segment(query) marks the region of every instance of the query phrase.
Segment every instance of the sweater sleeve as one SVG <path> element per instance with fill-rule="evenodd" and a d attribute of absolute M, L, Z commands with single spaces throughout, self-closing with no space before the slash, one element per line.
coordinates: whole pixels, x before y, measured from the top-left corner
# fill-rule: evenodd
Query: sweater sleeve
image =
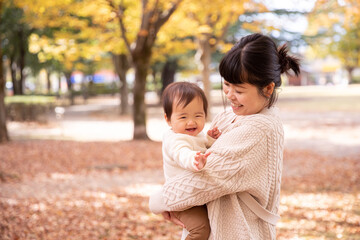
<path fill-rule="evenodd" d="M 165 211 L 170 211 L 170 210 L 164 203 L 164 199 L 162 196 L 162 191 L 160 190 L 161 191 L 157 191 L 151 194 L 149 198 L 149 207 L 150 211 L 154 213 L 155 214 L 159 214 Z"/>
<path fill-rule="evenodd" d="M 168 151 L 173 154 L 172 155 L 173 160 L 180 166 L 185 169 L 192 171 L 197 171 L 194 162 L 196 151 L 192 150 L 193 147 L 191 142 L 187 136 L 183 134 L 174 134 L 168 142 L 167 145 Z"/>
<path fill-rule="evenodd" d="M 253 125 L 244 125 L 235 128 L 220 137 L 209 150 L 213 153 L 208 157 L 208 162 L 202 172 L 188 173 L 176 177 L 165 183 L 163 190 L 164 203 L 173 211 L 180 211 L 194 206 L 201 205 L 228 194 L 245 191 L 255 185 L 257 180 L 256 169 L 261 167 L 263 163 L 263 159 L 266 159 L 266 132 L 265 132 Z"/>
<path fill-rule="evenodd" d="M 216 139 L 213 138 L 207 134 L 206 135 L 206 147 L 209 148 L 213 145 L 216 140 Z"/>

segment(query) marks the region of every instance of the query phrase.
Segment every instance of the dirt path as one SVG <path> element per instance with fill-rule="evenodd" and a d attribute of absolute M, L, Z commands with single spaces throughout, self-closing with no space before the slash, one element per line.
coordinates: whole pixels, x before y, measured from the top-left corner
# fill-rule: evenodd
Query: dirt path
<path fill-rule="evenodd" d="M 87 192 L 101 192 L 117 194 L 124 193 L 144 196 L 148 196 L 153 188 L 159 188 L 163 182 L 163 174 L 161 169 L 156 170 L 126 171 L 121 173 L 95 172 L 84 174 L 67 174 L 53 173 L 48 176 L 39 176 L 33 179 L 18 183 L 1 184 L 0 186 L 1 198 L 8 198 L 23 199 L 30 198 L 45 199 L 51 197 L 67 197 L 77 193 L 76 195 L 83 194 Z"/>

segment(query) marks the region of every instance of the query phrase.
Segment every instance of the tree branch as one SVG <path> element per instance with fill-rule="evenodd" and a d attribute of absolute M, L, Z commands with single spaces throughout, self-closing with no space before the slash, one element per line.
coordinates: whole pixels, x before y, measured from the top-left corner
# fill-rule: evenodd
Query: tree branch
<path fill-rule="evenodd" d="M 107 0 L 108 3 L 111 9 L 115 12 L 119 22 L 122 38 L 124 41 L 127 49 L 131 58 L 131 63 L 132 61 L 132 51 L 130 43 L 126 35 L 126 30 L 125 26 L 123 22 L 124 11 L 124 7 L 122 4 L 122 0 L 121 2 L 118 6 L 118 8 L 116 8 L 116 7 L 112 1 L 113 0 Z"/>
<path fill-rule="evenodd" d="M 135 54 L 142 51 L 142 49 L 144 46 L 149 34 L 149 30 L 150 26 L 149 27 L 151 16 L 152 18 L 153 12 L 148 10 L 147 8 L 148 0 L 143 0 L 142 3 L 143 4 L 142 9 L 143 10 L 141 24 L 139 31 L 137 35 L 136 41 L 136 45 L 133 52 Z"/>
<path fill-rule="evenodd" d="M 226 23 L 226 24 L 222 30 L 222 32 L 220 36 L 217 40 L 217 44 L 220 41 L 224 40 L 225 37 L 227 33 L 231 23 L 232 17 L 233 19 L 234 12 L 231 12 L 227 22 Z"/>
<path fill-rule="evenodd" d="M 135 52 L 140 51 L 141 48 L 145 46 L 152 46 L 156 38 L 156 36 L 162 25 L 168 20 L 171 15 L 176 9 L 182 0 L 178 0 L 174 2 L 171 8 L 167 10 L 163 11 L 159 11 L 158 5 L 159 1 L 157 0 L 151 10 L 146 9 L 146 6 L 142 6 L 144 11 L 140 31 L 137 38 L 137 42 Z M 147 4 L 147 0 L 143 0 L 143 4 Z"/>
<path fill-rule="evenodd" d="M 163 16 L 162 14 L 160 15 L 156 25 L 157 30 L 160 29 L 161 26 L 167 21 L 177 8 L 179 5 L 183 0 L 178 0 L 174 2 L 172 7 L 168 10 L 163 12 Z"/>
<path fill-rule="evenodd" d="M 126 35 L 126 30 L 123 20 L 124 13 L 123 15 L 124 10 L 123 6 L 120 5 L 118 6 L 119 10 L 119 14 L 118 18 L 122 35 L 122 37 L 124 41 L 128 51 L 131 56 L 132 52 L 132 51 L 130 43 Z"/>

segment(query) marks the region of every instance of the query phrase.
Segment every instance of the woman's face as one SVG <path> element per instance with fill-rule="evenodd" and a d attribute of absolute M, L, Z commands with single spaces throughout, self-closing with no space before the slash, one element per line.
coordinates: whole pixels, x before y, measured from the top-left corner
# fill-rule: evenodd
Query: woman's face
<path fill-rule="evenodd" d="M 224 80 L 223 86 L 223 90 L 226 95 L 227 99 L 230 101 L 233 112 L 237 115 L 249 115 L 258 113 L 267 105 L 267 100 L 264 96 L 260 95 L 256 86 L 247 83 L 239 84 L 232 84 Z"/>

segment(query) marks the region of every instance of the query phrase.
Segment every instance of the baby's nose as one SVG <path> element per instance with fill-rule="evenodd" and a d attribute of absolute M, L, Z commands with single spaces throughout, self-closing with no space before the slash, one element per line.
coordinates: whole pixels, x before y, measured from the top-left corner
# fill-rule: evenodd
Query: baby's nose
<path fill-rule="evenodd" d="M 187 124 L 190 125 L 195 125 L 196 123 L 194 120 L 190 119 Z"/>

